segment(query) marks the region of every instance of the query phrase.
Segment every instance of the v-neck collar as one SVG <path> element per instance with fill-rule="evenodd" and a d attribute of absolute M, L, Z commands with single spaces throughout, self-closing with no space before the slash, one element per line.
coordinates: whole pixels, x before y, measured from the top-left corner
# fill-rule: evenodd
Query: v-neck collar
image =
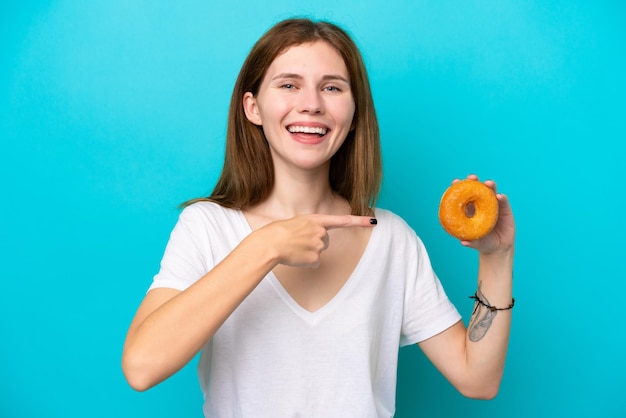
<path fill-rule="evenodd" d="M 375 258 L 370 255 L 375 244 L 380 226 L 373 228 L 365 248 L 353 270 L 346 281 L 336 294 L 327 302 L 315 311 L 310 311 L 301 306 L 289 293 L 274 273 L 270 271 L 264 280 L 269 282 L 280 298 L 295 314 L 311 326 L 315 325 L 328 315 L 335 309 L 337 305 L 340 305 L 353 288 L 358 285 L 358 281 L 364 275 L 360 272 L 366 268 L 368 262 Z M 242 239 L 253 231 L 242 210 L 237 210 L 242 226 Z"/>

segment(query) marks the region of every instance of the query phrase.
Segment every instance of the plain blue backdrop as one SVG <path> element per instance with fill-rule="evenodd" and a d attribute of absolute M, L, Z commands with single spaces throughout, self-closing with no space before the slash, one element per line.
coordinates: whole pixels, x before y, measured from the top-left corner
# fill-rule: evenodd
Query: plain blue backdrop
<path fill-rule="evenodd" d="M 385 173 L 380 205 L 402 215 L 425 241 L 435 267 L 450 297 L 468 320 L 475 288 L 476 254 L 445 234 L 436 220 L 439 198 L 452 179 L 472 173 L 496 180 L 513 204 L 518 228 L 514 291 L 517 300 L 506 371 L 499 396 L 491 402 L 464 399 L 439 375 L 416 347 L 401 349 L 397 401 L 397 417 L 626 417 L 623 300 L 626 289 L 623 259 L 625 226 L 624 145 L 626 138 L 626 8 L 621 1 L 339 1 L 179 1 L 113 0 L 103 1 L 53 0 L 4 3 L 0 17 L 0 356 L 0 417 L 116 418 L 137 417 L 201 417 L 201 399 L 193 362 L 170 380 L 145 393 L 136 393 L 125 384 L 119 364 L 126 329 L 157 268 L 181 201 L 209 193 L 221 167 L 227 108 L 236 74 L 252 44 L 271 24 L 297 14 L 336 21 L 352 33 L 366 58 L 381 125 Z"/>

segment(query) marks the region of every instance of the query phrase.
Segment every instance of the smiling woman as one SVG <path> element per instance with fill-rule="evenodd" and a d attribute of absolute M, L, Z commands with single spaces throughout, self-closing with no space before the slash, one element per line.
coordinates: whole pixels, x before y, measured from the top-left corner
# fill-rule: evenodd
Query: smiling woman
<path fill-rule="evenodd" d="M 374 206 L 382 177 L 378 125 L 362 56 L 348 34 L 335 24 L 294 18 L 277 24 L 256 43 L 241 70 L 231 99 L 224 170 L 211 196 L 186 203 L 170 238 L 160 268 L 128 331 L 122 364 L 127 381 L 137 390 L 145 390 L 173 375 L 201 351 L 199 369 L 206 417 L 254 416 L 393 417 L 399 347 L 417 343 L 451 383 L 467 396 L 481 398 L 495 397 L 502 374 L 510 324 L 511 310 L 492 313 L 486 326 L 481 307 L 488 303 L 499 306 L 511 298 L 511 276 L 515 227 L 506 195 L 497 194 L 501 213 L 494 231 L 479 241 L 462 243 L 480 251 L 478 303 L 473 324 L 481 323 L 481 337 L 470 339 L 456 309 L 448 299 L 432 267 L 422 241 L 398 215 Z M 494 181 L 484 183 L 495 191 Z"/>

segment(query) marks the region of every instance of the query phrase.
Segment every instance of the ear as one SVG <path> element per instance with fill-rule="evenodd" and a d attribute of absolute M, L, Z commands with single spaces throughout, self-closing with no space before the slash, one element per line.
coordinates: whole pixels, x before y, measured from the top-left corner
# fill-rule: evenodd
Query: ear
<path fill-rule="evenodd" d="M 243 109 L 246 116 L 248 120 L 252 123 L 256 125 L 261 125 L 262 122 L 255 96 L 250 92 L 246 92 L 243 97 Z"/>

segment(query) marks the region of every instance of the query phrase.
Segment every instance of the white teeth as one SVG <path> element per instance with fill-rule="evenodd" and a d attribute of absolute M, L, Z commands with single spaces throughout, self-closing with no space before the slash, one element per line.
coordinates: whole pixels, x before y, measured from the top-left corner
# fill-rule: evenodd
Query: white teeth
<path fill-rule="evenodd" d="M 289 126 L 288 128 L 289 132 L 294 133 L 298 132 L 303 133 L 309 133 L 314 134 L 325 135 L 328 129 L 320 127 L 297 126 Z"/>

